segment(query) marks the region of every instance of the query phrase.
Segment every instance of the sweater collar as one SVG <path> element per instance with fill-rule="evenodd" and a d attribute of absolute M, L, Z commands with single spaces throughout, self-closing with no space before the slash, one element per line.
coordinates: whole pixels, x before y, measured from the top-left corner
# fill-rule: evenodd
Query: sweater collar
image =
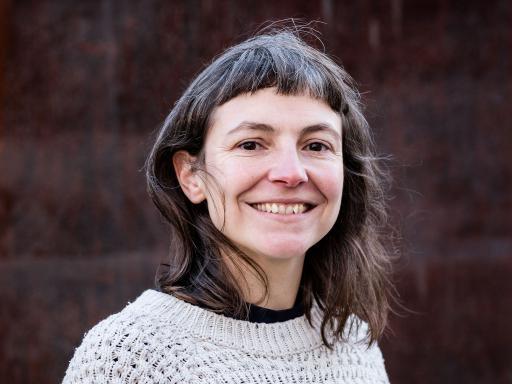
<path fill-rule="evenodd" d="M 171 324 L 181 328 L 199 339 L 210 341 L 215 344 L 237 349 L 274 355 L 282 355 L 307 351 L 322 346 L 322 340 L 320 334 L 321 313 L 317 306 L 312 307 L 311 315 L 313 327 L 311 326 L 304 315 L 291 320 L 267 324 L 263 323 L 257 323 L 231 318 L 218 314 L 176 298 L 171 295 L 153 290 L 147 290 L 134 302 L 128 308 L 139 313 L 144 312 L 156 320 Z"/>

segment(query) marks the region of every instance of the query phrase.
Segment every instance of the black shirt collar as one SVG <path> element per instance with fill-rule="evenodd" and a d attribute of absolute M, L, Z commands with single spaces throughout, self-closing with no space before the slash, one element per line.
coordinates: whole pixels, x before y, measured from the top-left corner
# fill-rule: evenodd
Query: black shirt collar
<path fill-rule="evenodd" d="M 247 320 L 251 322 L 262 323 L 272 323 L 281 322 L 293 319 L 302 316 L 304 313 L 302 302 L 303 301 L 298 299 L 292 308 L 283 310 L 274 310 L 262 307 L 252 304 L 249 305 L 249 314 Z"/>
<path fill-rule="evenodd" d="M 299 288 L 295 302 L 292 308 L 281 310 L 274 310 L 258 306 L 257 305 L 248 303 L 249 312 L 248 313 L 248 317 L 243 317 L 233 316 L 229 314 L 224 314 L 224 315 L 238 320 L 242 320 L 257 323 L 274 323 L 288 321 L 304 315 L 304 311 L 302 301 L 302 289 Z M 208 306 L 200 304 L 195 304 L 203 308 L 208 309 Z"/>

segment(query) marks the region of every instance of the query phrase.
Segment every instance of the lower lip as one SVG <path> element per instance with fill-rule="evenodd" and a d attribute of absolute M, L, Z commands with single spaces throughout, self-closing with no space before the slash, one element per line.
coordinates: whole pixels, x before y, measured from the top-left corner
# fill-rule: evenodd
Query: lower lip
<path fill-rule="evenodd" d="M 301 220 L 309 216 L 309 215 L 317 206 L 311 208 L 303 213 L 291 214 L 285 214 L 271 213 L 259 210 L 253 207 L 249 204 L 246 204 L 251 210 L 259 214 L 263 217 L 282 222 L 291 222 Z"/>

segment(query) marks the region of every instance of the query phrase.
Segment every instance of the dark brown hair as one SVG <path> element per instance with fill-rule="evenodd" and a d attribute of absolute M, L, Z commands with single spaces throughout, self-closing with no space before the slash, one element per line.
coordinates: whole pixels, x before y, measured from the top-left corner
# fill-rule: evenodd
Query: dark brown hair
<path fill-rule="evenodd" d="M 391 262 L 381 239 L 387 223 L 383 176 L 374 148 L 369 127 L 361 111 L 360 97 L 350 76 L 327 55 L 307 44 L 297 30 L 281 29 L 262 33 L 228 49 L 218 57 L 197 76 L 179 99 L 163 124 L 146 163 L 146 172 L 149 194 L 159 210 L 170 224 L 170 244 L 169 263 L 162 265 L 157 276 L 157 284 L 160 289 L 189 302 L 207 307 L 217 312 L 237 316 L 246 314 L 247 309 L 241 294 L 240 284 L 222 260 L 221 250 L 235 262 L 248 264 L 266 285 L 266 277 L 262 270 L 230 241 L 212 223 L 205 202 L 196 205 L 191 203 L 181 189 L 172 165 L 173 154 L 182 149 L 199 158 L 197 169 L 201 167 L 201 153 L 210 118 L 215 108 L 240 94 L 251 93 L 264 88 L 275 87 L 280 94 L 293 95 L 306 93 L 327 103 L 342 119 L 342 143 L 345 177 L 341 208 L 337 221 L 327 235 L 307 251 L 301 284 L 306 317 L 311 321 L 311 309 L 315 301 L 324 312 L 321 332 L 324 343 L 329 346 L 326 335 L 326 327 L 342 339 L 344 327 L 353 325 L 354 315 L 368 323 L 368 343 L 374 342 L 384 330 L 392 296 L 392 285 L 390 281 Z"/>

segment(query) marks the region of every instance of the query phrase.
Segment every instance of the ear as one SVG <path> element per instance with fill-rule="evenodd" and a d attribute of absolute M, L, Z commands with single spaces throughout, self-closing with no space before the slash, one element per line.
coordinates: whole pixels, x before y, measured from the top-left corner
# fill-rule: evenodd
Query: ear
<path fill-rule="evenodd" d="M 186 151 L 180 150 L 175 153 L 172 159 L 175 173 L 183 191 L 192 203 L 197 204 L 205 200 L 204 184 L 197 173 L 193 169 L 192 164 L 196 161 L 196 157 L 192 156 Z"/>

